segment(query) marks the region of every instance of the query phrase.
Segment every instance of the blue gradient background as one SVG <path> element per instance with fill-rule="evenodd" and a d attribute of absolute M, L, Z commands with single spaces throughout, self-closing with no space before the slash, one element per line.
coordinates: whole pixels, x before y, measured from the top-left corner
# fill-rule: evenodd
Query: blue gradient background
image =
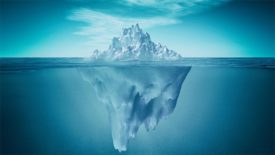
<path fill-rule="evenodd" d="M 178 23 L 146 28 L 144 29 L 151 34 L 153 41 L 159 42 L 180 53 L 184 56 L 205 57 L 209 56 L 212 57 L 275 57 L 274 43 L 275 33 L 274 15 L 275 9 L 273 0 L 233 0 L 217 6 L 198 12 L 188 15 L 182 15 L 179 13 L 177 17 Z M 147 7 L 131 5 L 125 5 L 116 1 L 75 0 L 65 1 L 60 0 L 56 1 L 44 0 L 37 1 L 31 0 L 0 0 L 0 56 L 3 57 L 43 57 L 56 56 L 60 57 L 81 56 L 87 56 L 97 47 L 93 45 L 88 45 L 84 43 L 92 36 L 81 36 L 73 34 L 85 23 L 68 20 L 73 10 L 83 7 L 106 13 L 113 16 L 129 18 L 130 17 L 135 18 L 144 17 L 165 16 L 167 12 L 160 12 Z M 104 43 L 102 47 L 108 48 L 108 44 Z M 136 23 L 127 23 L 129 26 Z"/>

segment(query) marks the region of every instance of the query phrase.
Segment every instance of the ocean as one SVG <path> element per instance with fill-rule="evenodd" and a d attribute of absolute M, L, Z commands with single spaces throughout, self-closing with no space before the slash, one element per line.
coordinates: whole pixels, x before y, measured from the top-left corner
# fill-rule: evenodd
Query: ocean
<path fill-rule="evenodd" d="M 270 155 L 275 153 L 274 147 L 275 89 L 275 58 L 189 58 L 176 62 L 148 62 L 92 63 L 82 58 L 0 58 L 0 65 L 0 154 L 33 154 L 98 155 L 112 154 L 133 155 L 216 155 Z M 104 67 L 124 67 L 128 68 L 143 67 L 164 67 L 163 72 L 171 67 L 192 67 L 182 84 L 175 109 L 171 114 L 161 120 L 155 130 L 148 132 L 141 126 L 135 138 L 129 141 L 127 151 L 121 153 L 114 149 L 111 132 L 111 128 L 106 108 L 99 100 L 92 85 L 86 82 L 80 70 L 92 68 Z"/>

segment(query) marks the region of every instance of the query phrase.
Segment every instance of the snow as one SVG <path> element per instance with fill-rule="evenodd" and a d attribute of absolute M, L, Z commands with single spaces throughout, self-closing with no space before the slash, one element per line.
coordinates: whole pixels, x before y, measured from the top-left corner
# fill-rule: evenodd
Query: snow
<path fill-rule="evenodd" d="M 150 35 L 146 32 L 144 33 L 142 29 L 140 28 L 138 24 L 136 24 L 128 28 L 124 28 L 121 36 L 119 37 L 114 37 L 112 41 L 112 43 L 107 50 L 103 51 L 96 50 L 92 53 L 91 58 L 91 59 L 95 61 L 97 60 L 114 61 L 118 60 L 127 61 L 132 60 L 147 61 L 151 61 L 174 60 L 179 60 L 182 58 L 181 55 L 172 50 L 170 50 L 165 46 L 160 45 L 162 44 L 155 44 L 155 43 L 151 41 Z"/>

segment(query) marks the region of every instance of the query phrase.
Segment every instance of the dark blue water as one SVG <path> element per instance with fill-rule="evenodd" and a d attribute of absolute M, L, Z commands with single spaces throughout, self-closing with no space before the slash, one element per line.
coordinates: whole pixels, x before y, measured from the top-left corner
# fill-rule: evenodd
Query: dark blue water
<path fill-rule="evenodd" d="M 260 154 L 274 154 L 274 132 L 275 76 L 275 59 L 187 59 L 183 62 L 171 63 L 161 65 L 184 66 L 193 66 L 183 84 L 175 111 L 165 119 L 161 120 L 155 131 L 147 132 L 142 126 L 135 139 L 130 141 L 126 152 L 120 153 L 113 148 L 110 126 L 106 109 L 96 98 L 93 87 L 83 80 L 78 68 L 89 67 L 97 67 L 107 64 L 90 64 L 80 59 L 41 59 L 0 59 L 0 133 L 1 138 L 0 147 L 1 154 L 111 154 L 152 154 L 156 155 L 167 154 L 185 154 L 189 155 L 212 154 Z M 125 62 L 117 65 L 140 65 L 139 62 Z M 160 65 L 148 62 L 144 65 Z"/>

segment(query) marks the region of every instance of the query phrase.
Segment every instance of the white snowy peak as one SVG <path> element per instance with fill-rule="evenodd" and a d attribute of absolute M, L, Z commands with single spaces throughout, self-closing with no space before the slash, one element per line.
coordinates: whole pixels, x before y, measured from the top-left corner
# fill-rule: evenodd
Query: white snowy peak
<path fill-rule="evenodd" d="M 114 37 L 112 41 L 112 43 L 107 50 L 103 51 L 96 50 L 92 53 L 91 58 L 93 60 L 103 60 L 107 61 L 122 60 L 134 60 L 147 61 L 174 60 L 178 60 L 182 58 L 179 54 L 172 50 L 170 50 L 165 46 L 160 45 L 162 44 L 155 44 L 155 43 L 151 41 L 150 36 L 147 32 L 144 33 L 137 23 L 128 28 L 124 28 L 122 33 L 120 37 Z"/>

